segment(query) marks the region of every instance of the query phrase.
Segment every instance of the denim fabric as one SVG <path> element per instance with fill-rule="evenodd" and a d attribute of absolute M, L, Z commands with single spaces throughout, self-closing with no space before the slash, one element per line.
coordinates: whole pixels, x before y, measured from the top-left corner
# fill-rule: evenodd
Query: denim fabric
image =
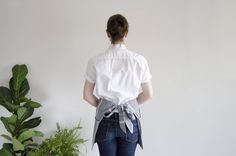
<path fill-rule="evenodd" d="M 131 100 L 123 104 L 119 105 L 116 104 L 104 98 L 102 98 L 97 107 L 96 112 L 94 127 L 93 137 L 92 144 L 92 149 L 96 142 L 95 137 L 99 126 L 103 118 L 107 118 L 111 115 L 116 111 L 118 111 L 118 115 L 117 115 L 119 119 L 118 121 L 121 129 L 125 134 L 128 132 L 132 133 L 133 131 L 133 124 L 131 121 L 136 118 L 136 122 L 138 126 L 139 135 L 138 140 L 138 144 L 139 144 L 141 148 L 143 148 L 142 137 L 142 133 L 140 120 L 141 116 L 139 106 L 136 99 Z"/>
<path fill-rule="evenodd" d="M 119 113 L 115 113 L 108 118 L 103 118 L 98 127 L 98 128 L 95 139 L 98 145 L 100 156 L 134 156 L 136 147 L 138 143 L 139 135 L 139 131 L 138 124 L 136 119 L 132 120 L 133 126 L 133 133 L 127 130 L 127 134 L 120 128 L 119 123 Z"/>

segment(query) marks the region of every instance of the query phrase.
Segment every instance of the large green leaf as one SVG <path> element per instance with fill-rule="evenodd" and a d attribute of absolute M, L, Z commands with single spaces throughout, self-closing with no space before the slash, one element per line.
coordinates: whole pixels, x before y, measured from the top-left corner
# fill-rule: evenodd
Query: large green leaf
<path fill-rule="evenodd" d="M 12 138 L 13 146 L 13 150 L 15 151 L 19 151 L 19 150 L 23 151 L 24 150 L 24 146 L 20 141 L 15 138 Z"/>
<path fill-rule="evenodd" d="M 21 107 L 17 110 L 17 114 L 18 118 L 20 121 L 21 122 L 28 118 L 33 114 L 34 110 L 33 108 L 27 107 Z"/>
<path fill-rule="evenodd" d="M 21 85 L 20 90 L 19 88 L 19 92 L 14 90 L 14 78 L 12 77 L 9 82 L 9 87 L 13 96 L 13 100 L 16 101 L 17 99 L 21 101 L 18 102 L 22 102 L 22 100 L 28 99 L 26 98 L 25 97 L 27 93 L 28 93 L 30 88 L 29 85 L 28 80 L 25 78 Z"/>
<path fill-rule="evenodd" d="M 17 120 L 17 115 L 15 114 L 11 115 L 13 116 L 7 117 L 6 118 L 9 124 L 15 125 Z"/>
<path fill-rule="evenodd" d="M 25 78 L 23 82 L 22 83 L 21 88 L 20 86 L 19 96 L 22 97 L 26 96 L 26 95 L 29 91 L 30 89 L 29 84 L 27 79 Z"/>
<path fill-rule="evenodd" d="M 8 122 L 7 118 L 3 117 L 0 118 L 4 125 L 7 131 L 11 133 L 11 135 L 14 131 L 15 127 L 9 123 Z"/>
<path fill-rule="evenodd" d="M 22 65 L 16 65 L 12 68 L 13 78 L 13 87 L 15 91 L 18 91 L 19 90 L 21 86 L 23 81 L 24 81 L 26 76 L 28 72 L 27 66 L 24 64 Z"/>
<path fill-rule="evenodd" d="M 20 107 L 19 105 L 15 105 L 11 103 L 7 102 L 6 101 L 5 105 L 3 105 L 8 111 L 13 113 L 15 111 Z"/>
<path fill-rule="evenodd" d="M 1 146 L 9 152 L 9 153 L 13 153 L 13 144 L 11 143 L 5 143 Z"/>
<path fill-rule="evenodd" d="M 7 102 L 11 103 L 12 101 L 12 95 L 10 90 L 6 87 L 2 87 L 4 86 L 0 87 L 0 104 L 3 104 Z"/>
<path fill-rule="evenodd" d="M 12 100 L 13 100 L 11 91 L 7 88 L 5 87 L 0 87 L 0 105 L 4 106 L 7 110 L 11 112 L 15 111 L 18 107 L 17 105 L 12 104 Z"/>
<path fill-rule="evenodd" d="M 27 111 L 27 108 L 25 107 L 20 107 L 17 111 L 18 120 L 21 120 L 23 118 Z"/>
<path fill-rule="evenodd" d="M 27 103 L 22 106 L 27 107 L 38 108 L 42 106 L 41 104 L 30 100 L 26 102 Z"/>
<path fill-rule="evenodd" d="M 14 155 L 10 153 L 12 152 L 10 152 L 4 148 L 3 147 L 0 151 L 0 156 L 12 156 Z"/>
<path fill-rule="evenodd" d="M 37 118 L 33 118 L 27 121 L 23 122 L 22 126 L 19 128 L 23 129 L 28 128 L 28 129 L 37 127 L 41 122 L 41 118 L 39 117 L 35 117 Z"/>
<path fill-rule="evenodd" d="M 33 131 L 29 130 L 27 131 L 26 131 L 19 135 L 21 136 L 18 137 L 18 141 L 22 142 L 21 143 L 26 140 L 31 138 L 34 137 L 38 136 L 39 137 L 43 137 L 43 133 L 38 131 Z"/>
<path fill-rule="evenodd" d="M 1 120 L 3 123 L 8 132 L 10 132 L 12 134 L 13 133 L 15 129 L 15 125 L 17 121 L 17 115 L 13 114 L 12 116 L 8 117 L 1 117 Z"/>

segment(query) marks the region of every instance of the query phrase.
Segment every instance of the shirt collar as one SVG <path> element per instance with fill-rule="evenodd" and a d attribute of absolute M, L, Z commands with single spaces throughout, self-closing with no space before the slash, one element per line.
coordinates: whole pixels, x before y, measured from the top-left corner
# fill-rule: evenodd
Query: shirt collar
<path fill-rule="evenodd" d="M 123 43 L 119 43 L 117 44 L 111 44 L 109 48 L 120 49 L 127 49 L 125 44 Z"/>

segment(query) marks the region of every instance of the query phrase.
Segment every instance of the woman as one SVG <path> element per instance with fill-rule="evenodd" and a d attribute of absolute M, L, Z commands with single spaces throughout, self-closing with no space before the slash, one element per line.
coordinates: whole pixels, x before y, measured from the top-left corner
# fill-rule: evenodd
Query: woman
<path fill-rule="evenodd" d="M 110 47 L 103 53 L 98 54 L 89 59 L 86 70 L 85 75 L 86 80 L 85 81 L 83 95 L 84 100 L 96 108 L 96 113 L 93 140 L 93 146 L 96 141 L 98 145 L 100 156 L 134 156 L 137 143 L 142 147 L 140 116 L 139 105 L 145 102 L 152 97 L 152 90 L 151 77 L 147 61 L 143 56 L 132 51 L 128 50 L 124 42 L 124 38 L 127 37 L 129 25 L 125 17 L 119 14 L 117 14 L 110 17 L 107 23 L 107 28 L 106 32 L 111 42 Z M 93 94 L 94 90 L 96 94 Z"/>

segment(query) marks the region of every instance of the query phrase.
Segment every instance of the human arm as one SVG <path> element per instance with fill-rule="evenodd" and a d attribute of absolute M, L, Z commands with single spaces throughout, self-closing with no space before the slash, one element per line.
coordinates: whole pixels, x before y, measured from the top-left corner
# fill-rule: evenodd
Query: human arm
<path fill-rule="evenodd" d="M 144 90 L 140 93 L 136 99 L 137 99 L 138 104 L 141 104 L 152 98 L 153 94 L 153 92 L 151 80 L 143 83 L 141 83 L 142 90 Z"/>
<path fill-rule="evenodd" d="M 99 103 L 99 99 L 95 96 L 94 97 L 93 92 L 95 85 L 95 83 L 90 82 L 87 80 L 85 80 L 83 94 L 83 99 L 86 101 L 91 105 L 95 107 L 97 107 L 98 103 Z"/>

